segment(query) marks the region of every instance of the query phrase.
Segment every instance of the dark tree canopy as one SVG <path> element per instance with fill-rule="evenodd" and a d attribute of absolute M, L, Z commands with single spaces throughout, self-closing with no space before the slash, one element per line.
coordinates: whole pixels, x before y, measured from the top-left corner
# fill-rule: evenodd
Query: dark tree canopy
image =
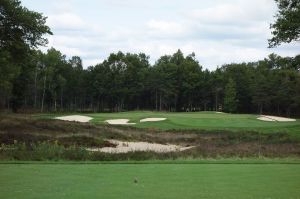
<path fill-rule="evenodd" d="M 227 112 L 232 113 L 236 112 L 237 107 L 236 92 L 236 86 L 234 80 L 230 78 L 228 81 L 228 82 L 225 87 L 224 105 L 224 110 Z"/>
<path fill-rule="evenodd" d="M 277 14 L 276 15 L 276 20 L 274 24 L 271 24 L 271 27 L 273 36 L 274 37 L 269 40 L 269 45 L 270 47 L 274 47 L 279 45 L 282 43 L 290 43 L 290 42 L 299 40 L 300 36 L 300 0 L 275 0 L 278 6 L 279 10 Z"/>
<path fill-rule="evenodd" d="M 36 47 L 47 44 L 47 39 L 43 38 L 44 34 L 52 34 L 49 27 L 45 25 L 46 21 L 46 17 L 39 13 L 29 10 L 21 5 L 21 2 L 18 0 L 1 0 L 0 7 L 0 47 L 8 49 L 12 48 L 29 47 Z"/>
<path fill-rule="evenodd" d="M 40 46 L 46 45 L 48 41 L 44 36 L 46 34 L 52 34 L 49 27 L 45 24 L 47 19 L 42 14 L 29 10 L 21 5 L 20 0 L 0 0 L 0 107 L 4 103 L 3 99 L 8 96 L 13 95 L 10 99 L 12 105 L 18 107 L 23 103 L 21 99 L 23 99 L 24 91 L 23 86 L 27 84 L 29 67 L 32 67 L 31 60 L 35 49 Z"/>

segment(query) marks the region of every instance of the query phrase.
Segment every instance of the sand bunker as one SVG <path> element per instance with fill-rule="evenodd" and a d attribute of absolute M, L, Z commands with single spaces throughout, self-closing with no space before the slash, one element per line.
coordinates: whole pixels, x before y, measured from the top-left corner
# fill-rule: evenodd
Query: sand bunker
<path fill-rule="evenodd" d="M 256 119 L 258 119 L 264 121 L 280 122 L 292 122 L 297 120 L 295 119 L 282 117 L 272 116 L 265 115 L 261 115 L 261 116 Z"/>
<path fill-rule="evenodd" d="M 146 118 L 139 121 L 142 122 L 152 122 L 163 121 L 167 119 L 165 118 Z"/>
<path fill-rule="evenodd" d="M 263 117 L 262 117 L 263 116 L 259 117 L 256 119 L 263 121 L 276 121 L 272 119 L 271 118 Z"/>
<path fill-rule="evenodd" d="M 128 123 L 129 121 L 129 119 L 114 119 L 110 120 L 106 120 L 107 123 L 113 125 L 132 125 L 137 123 Z"/>
<path fill-rule="evenodd" d="M 92 118 L 87 116 L 75 115 L 72 115 L 68 116 L 64 116 L 54 118 L 57 119 L 67 121 L 83 122 L 88 122 L 94 118 Z"/>
<path fill-rule="evenodd" d="M 112 125 L 133 125 L 137 123 L 129 123 L 129 119 L 113 119 L 111 120 L 106 120 L 106 122 Z M 147 118 L 140 120 L 140 122 L 154 122 L 166 120 L 166 118 Z"/>
<path fill-rule="evenodd" d="M 94 148 L 89 148 L 86 150 L 92 151 L 96 151 L 108 153 L 124 153 L 138 151 L 151 151 L 159 153 L 176 152 L 182 151 L 193 148 L 194 146 L 187 147 L 183 147 L 178 145 L 174 145 L 162 144 L 143 142 L 127 142 L 115 140 L 108 140 L 109 142 L 114 144 L 118 146 L 114 147 Z"/>

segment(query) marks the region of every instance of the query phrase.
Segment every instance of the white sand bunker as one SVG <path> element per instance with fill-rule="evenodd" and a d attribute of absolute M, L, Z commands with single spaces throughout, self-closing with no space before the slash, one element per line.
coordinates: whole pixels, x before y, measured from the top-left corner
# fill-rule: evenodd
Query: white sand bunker
<path fill-rule="evenodd" d="M 129 119 L 114 119 L 110 120 L 106 120 L 107 123 L 113 125 L 133 125 L 137 123 L 128 123 L 129 121 Z"/>
<path fill-rule="evenodd" d="M 108 153 L 125 153 L 137 151 L 151 151 L 159 153 L 176 152 L 182 151 L 193 148 L 195 146 L 185 147 L 184 147 L 177 145 L 162 144 L 143 142 L 127 142 L 115 140 L 108 140 L 109 142 L 114 144 L 118 146 L 114 147 L 94 148 L 89 148 L 86 150 L 92 151 L 96 151 Z"/>
<path fill-rule="evenodd" d="M 258 117 L 257 119 L 263 121 L 276 121 L 274 120 L 273 119 L 261 116 L 262 117 Z"/>
<path fill-rule="evenodd" d="M 168 118 L 146 118 L 139 121 L 142 122 L 152 122 L 163 121 L 167 119 Z"/>
<path fill-rule="evenodd" d="M 88 122 L 94 118 L 92 118 L 87 116 L 75 115 L 69 115 L 71 116 L 66 116 L 56 117 L 55 119 L 63 120 L 65 121 L 69 121 L 84 122 Z"/>
<path fill-rule="evenodd" d="M 262 115 L 256 119 L 264 121 L 280 122 L 293 122 L 297 120 L 295 119 L 282 117 L 272 116 L 264 115 Z"/>

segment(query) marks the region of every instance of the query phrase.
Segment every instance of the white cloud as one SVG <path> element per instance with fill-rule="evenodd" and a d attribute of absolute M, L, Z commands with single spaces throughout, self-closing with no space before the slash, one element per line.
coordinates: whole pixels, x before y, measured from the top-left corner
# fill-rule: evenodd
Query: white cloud
<path fill-rule="evenodd" d="M 300 45 L 295 43 L 284 45 L 276 49 L 267 49 L 267 40 L 271 37 L 269 27 L 277 10 L 274 0 L 225 0 L 204 1 L 188 0 L 184 1 L 178 0 L 156 0 L 150 1 L 128 0 L 91 0 L 87 2 L 76 0 L 53 1 L 23 0 L 33 9 L 44 13 L 48 18 L 47 22 L 54 33 L 49 40 L 49 47 L 53 46 L 69 57 L 75 55 L 81 56 L 86 67 L 98 63 L 107 58 L 110 53 L 119 51 L 136 53 L 143 52 L 151 56 L 152 63 L 162 55 L 175 53 L 180 48 L 186 56 L 194 51 L 200 63 L 206 68 L 213 69 L 225 63 L 249 61 L 256 61 L 265 57 L 272 52 L 285 56 L 292 56 L 299 53 Z"/>
<path fill-rule="evenodd" d="M 187 15 L 193 18 L 196 18 L 201 23 L 216 24 L 223 25 L 234 24 L 245 25 L 249 23 L 265 20 L 270 17 L 270 12 L 275 12 L 275 5 L 273 1 L 267 0 L 254 0 L 250 1 L 240 0 L 236 0 L 234 1 L 224 1 L 209 7 L 194 9 L 191 11 L 187 12 Z"/>
<path fill-rule="evenodd" d="M 185 32 L 186 28 L 181 24 L 177 22 L 173 21 L 155 20 L 154 21 L 153 19 L 148 22 L 147 21 L 147 25 L 149 29 L 149 31 L 150 31 L 155 34 L 168 34 L 166 35 L 175 34 L 182 34 Z"/>
<path fill-rule="evenodd" d="M 75 14 L 71 13 L 61 13 L 63 14 L 53 15 L 49 15 L 48 18 L 47 23 L 51 28 L 61 30 L 69 30 L 67 31 L 81 30 L 85 28 L 86 28 L 86 24 L 83 19 L 79 16 Z"/>

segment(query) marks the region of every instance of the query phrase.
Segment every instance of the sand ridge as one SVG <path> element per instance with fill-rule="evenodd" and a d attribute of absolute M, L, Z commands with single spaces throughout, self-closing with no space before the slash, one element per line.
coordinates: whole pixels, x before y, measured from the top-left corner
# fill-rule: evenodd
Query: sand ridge
<path fill-rule="evenodd" d="M 193 148 L 194 146 L 185 147 L 177 145 L 161 144 L 156 143 L 140 142 L 128 142 L 116 140 L 106 140 L 113 144 L 118 145 L 115 147 L 93 148 L 87 148 L 88 151 L 97 151 L 107 153 L 125 153 L 137 151 L 151 151 L 159 153 L 176 152 L 187 150 Z"/>
<path fill-rule="evenodd" d="M 55 117 L 55 119 L 66 121 L 70 121 L 81 122 L 85 123 L 88 122 L 94 118 L 92 118 L 87 116 L 77 115 L 71 115 L 67 116 Z"/>

